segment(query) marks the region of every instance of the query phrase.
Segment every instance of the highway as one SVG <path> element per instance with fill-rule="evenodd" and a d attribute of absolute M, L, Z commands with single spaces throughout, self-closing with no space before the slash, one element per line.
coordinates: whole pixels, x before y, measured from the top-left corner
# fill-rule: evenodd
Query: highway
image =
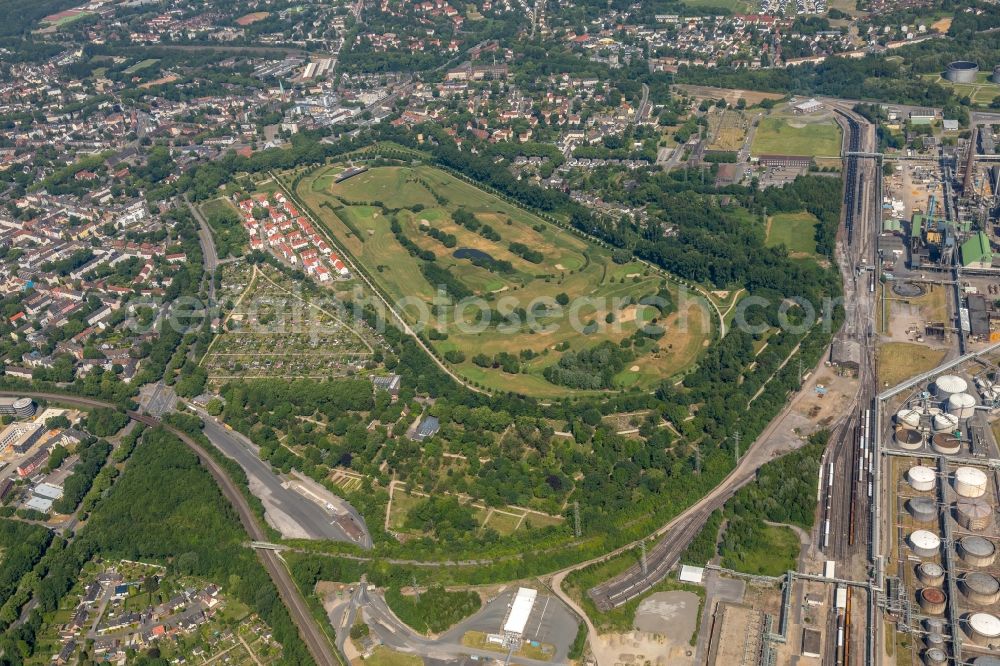
<path fill-rule="evenodd" d="M 312 616 L 304 599 L 277 553 L 262 549 L 256 549 L 257 554 L 267 570 L 312 656 L 319 666 L 340 666 L 341 662 L 334 653 L 333 648 Z M 266 541 L 267 537 L 243 494 L 220 465 L 203 447 L 181 431 L 166 424 L 162 425 L 186 444 L 196 455 L 201 463 L 213 476 L 223 494 L 235 509 L 244 528 L 251 540 Z M 115 404 L 85 397 L 43 392 L 22 392 L 0 391 L 0 396 L 24 396 L 88 408 L 101 408 L 120 409 Z M 161 425 L 158 418 L 127 410 L 127 415 L 133 420 L 152 426 Z"/>

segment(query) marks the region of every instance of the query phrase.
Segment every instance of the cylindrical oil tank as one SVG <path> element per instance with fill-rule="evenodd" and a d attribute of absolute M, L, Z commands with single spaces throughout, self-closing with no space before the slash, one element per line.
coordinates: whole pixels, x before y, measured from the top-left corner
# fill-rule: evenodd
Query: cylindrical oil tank
<path fill-rule="evenodd" d="M 954 437 L 951 433 L 945 432 L 940 432 L 933 435 L 932 440 L 932 448 L 935 452 L 946 455 L 954 455 L 960 452 L 962 443 L 961 439 Z"/>
<path fill-rule="evenodd" d="M 936 473 L 932 468 L 924 466 L 918 465 L 910 468 L 907 472 L 907 479 L 912 488 L 915 490 L 923 492 L 935 490 L 936 484 Z"/>
<path fill-rule="evenodd" d="M 971 61 L 960 60 L 954 61 L 948 64 L 944 75 L 946 79 L 954 83 L 976 83 L 979 68 L 978 64 Z"/>
<path fill-rule="evenodd" d="M 916 409 L 905 408 L 896 413 L 896 420 L 899 425 L 914 428 L 920 426 L 921 412 Z"/>
<path fill-rule="evenodd" d="M 926 497 L 911 498 L 907 502 L 907 509 L 915 521 L 923 523 L 934 521 L 938 516 L 938 509 L 937 504 L 934 499 Z"/>
<path fill-rule="evenodd" d="M 995 615 L 980 612 L 971 614 L 966 621 L 966 629 L 971 639 L 978 644 L 982 646 L 989 647 L 996 644 L 1000 644 L 1000 620 Z"/>
<path fill-rule="evenodd" d="M 968 393 L 958 393 L 950 396 L 947 401 L 947 409 L 949 414 L 956 416 L 960 419 L 969 419 L 974 413 L 977 402 L 975 398 Z"/>
<path fill-rule="evenodd" d="M 981 498 L 962 498 L 955 504 L 955 512 L 956 520 L 963 528 L 974 531 L 982 531 L 989 527 L 993 519 L 993 512 L 992 508 L 988 502 Z"/>
<path fill-rule="evenodd" d="M 923 659 L 925 664 L 929 666 L 936 666 L 947 662 L 947 654 L 941 647 L 931 647 L 925 651 Z"/>
<path fill-rule="evenodd" d="M 972 467 L 960 467 L 955 470 L 954 479 L 954 487 L 957 494 L 962 497 L 971 498 L 981 497 L 986 493 L 988 481 L 986 474 L 980 469 Z"/>
<path fill-rule="evenodd" d="M 959 418 L 953 414 L 947 413 L 941 413 L 934 415 L 932 421 L 932 425 L 934 432 L 953 432 L 958 428 L 959 422 Z"/>
<path fill-rule="evenodd" d="M 934 391 L 936 396 L 942 400 L 947 400 L 952 394 L 962 393 L 967 391 L 968 385 L 966 381 L 960 377 L 953 375 L 942 375 L 935 380 L 934 385 Z"/>
<path fill-rule="evenodd" d="M 937 554 L 940 548 L 941 542 L 939 537 L 935 534 L 926 530 L 916 530 L 910 534 L 909 539 L 910 546 L 914 553 L 921 557 L 929 558 Z"/>
<path fill-rule="evenodd" d="M 943 620 L 936 618 L 928 618 L 924 620 L 924 626 L 929 633 L 943 633 L 945 625 Z"/>
<path fill-rule="evenodd" d="M 919 450 L 923 445 L 924 441 L 924 437 L 918 430 L 907 427 L 899 427 L 895 430 L 894 437 L 897 444 L 902 448 L 908 450 Z"/>
<path fill-rule="evenodd" d="M 1000 65 L 996 65 L 993 70 L 991 79 L 993 83 L 1000 84 Z M 1000 664 L 1000 662 L 997 663 Z"/>
<path fill-rule="evenodd" d="M 925 585 L 932 587 L 940 587 L 944 581 L 944 570 L 942 566 L 933 562 L 926 562 L 921 564 L 917 568 L 917 576 L 919 581 Z"/>
<path fill-rule="evenodd" d="M 926 635 L 925 640 L 926 643 L 929 648 L 936 648 L 943 649 L 944 645 L 944 636 L 939 633 L 931 633 Z"/>
<path fill-rule="evenodd" d="M 983 605 L 995 604 L 1000 598 L 1000 583 L 991 575 L 980 572 L 971 572 L 964 575 L 961 580 L 961 588 L 966 597 L 973 603 Z"/>
<path fill-rule="evenodd" d="M 921 608 L 925 613 L 933 615 L 940 615 L 944 613 L 947 603 L 947 597 L 941 588 L 935 587 L 927 587 L 921 589 L 918 593 L 918 602 Z"/>
<path fill-rule="evenodd" d="M 1000 658 L 995 657 L 986 655 L 987 656 L 983 656 L 977 657 L 971 661 L 973 666 L 1000 666 Z"/>
<path fill-rule="evenodd" d="M 996 555 L 996 550 L 994 544 L 989 540 L 979 536 L 966 536 L 959 540 L 957 549 L 959 554 L 965 562 L 971 566 L 980 567 L 985 567 L 990 565 L 994 562 Z"/>

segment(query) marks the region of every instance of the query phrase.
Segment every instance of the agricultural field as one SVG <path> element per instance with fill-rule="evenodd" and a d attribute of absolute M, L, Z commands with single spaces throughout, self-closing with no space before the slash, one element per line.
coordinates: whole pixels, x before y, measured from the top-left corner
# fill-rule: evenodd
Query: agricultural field
<path fill-rule="evenodd" d="M 772 154 L 798 156 L 839 156 L 841 151 L 842 133 L 829 110 L 805 115 L 796 115 L 788 111 L 777 112 L 761 119 L 755 133 L 751 148 L 752 155 Z"/>
<path fill-rule="evenodd" d="M 783 244 L 791 256 L 814 256 L 816 252 L 815 231 L 819 220 L 812 214 L 804 211 L 797 213 L 783 213 L 768 217 L 766 236 L 766 244 L 771 247 Z"/>
<path fill-rule="evenodd" d="M 346 375 L 367 367 L 380 343 L 373 330 L 347 319 L 346 313 L 338 311 L 335 298 L 320 301 L 298 287 L 293 281 L 269 266 L 250 266 L 240 263 L 225 265 L 219 299 L 228 310 L 220 325 L 220 330 L 200 362 L 208 374 L 209 385 L 216 387 L 235 379 L 285 378 L 310 378 L 319 379 Z"/>
<path fill-rule="evenodd" d="M 651 387 L 661 380 L 679 373 L 693 365 L 711 333 L 706 304 L 693 298 L 679 304 L 678 288 L 662 274 L 639 262 L 615 263 L 609 250 L 594 245 L 518 207 L 434 167 L 377 167 L 335 184 L 345 165 L 335 165 L 303 174 L 297 181 L 295 196 L 321 221 L 337 243 L 364 269 L 416 329 L 422 330 L 441 356 L 465 378 L 484 387 L 538 396 L 563 395 L 586 391 Z M 579 354 L 609 343 L 618 350 L 605 366 L 614 372 L 587 386 L 567 376 L 580 369 Z M 290 186 L 294 177 L 287 173 L 284 179 Z"/>

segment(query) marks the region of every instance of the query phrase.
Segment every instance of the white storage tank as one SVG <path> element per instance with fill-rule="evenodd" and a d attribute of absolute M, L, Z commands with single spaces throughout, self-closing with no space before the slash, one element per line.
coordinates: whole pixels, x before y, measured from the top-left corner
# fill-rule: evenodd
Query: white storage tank
<path fill-rule="evenodd" d="M 1000 620 L 994 615 L 987 613 L 978 612 L 968 616 L 966 626 L 967 631 L 971 639 L 978 644 L 985 647 L 991 647 L 1000 644 Z"/>
<path fill-rule="evenodd" d="M 941 542 L 940 538 L 935 534 L 927 530 L 916 530 L 910 534 L 909 541 L 911 548 L 915 554 L 921 557 L 926 558 L 932 557 L 938 554 L 940 548 Z"/>
<path fill-rule="evenodd" d="M 958 393 L 950 396 L 947 401 L 947 407 L 948 413 L 963 420 L 973 416 L 977 402 L 973 396 L 967 393 Z"/>
<path fill-rule="evenodd" d="M 915 409 L 905 408 L 896 413 L 896 420 L 898 424 L 912 428 L 917 428 L 920 424 L 921 416 L 921 412 Z"/>
<path fill-rule="evenodd" d="M 950 413 L 939 413 L 932 418 L 933 427 L 934 432 L 953 432 L 958 428 L 959 422 L 959 417 Z"/>
<path fill-rule="evenodd" d="M 962 497 L 971 498 L 981 497 L 986 493 L 988 481 L 986 474 L 981 469 L 970 467 L 960 467 L 955 470 L 954 479 L 954 485 L 956 493 Z"/>
<path fill-rule="evenodd" d="M 966 381 L 960 377 L 953 375 L 941 375 L 934 383 L 935 394 L 942 400 L 947 400 L 947 398 L 954 394 L 963 393 L 967 391 L 968 385 Z"/>
<path fill-rule="evenodd" d="M 957 550 L 962 559 L 971 566 L 982 568 L 989 566 L 994 562 L 996 555 L 996 550 L 994 544 L 986 538 L 979 536 L 967 536 L 959 539 Z"/>
<path fill-rule="evenodd" d="M 935 490 L 936 484 L 936 475 L 934 469 L 924 466 L 918 465 L 910 468 L 907 472 L 907 479 L 912 488 L 915 490 L 923 492 Z"/>

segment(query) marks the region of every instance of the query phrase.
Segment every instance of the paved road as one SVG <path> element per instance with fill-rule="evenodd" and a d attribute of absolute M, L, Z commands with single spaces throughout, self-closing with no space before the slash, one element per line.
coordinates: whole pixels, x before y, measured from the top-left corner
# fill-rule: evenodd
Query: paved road
<path fill-rule="evenodd" d="M 186 192 L 182 198 L 199 225 L 199 241 L 201 245 L 203 257 L 203 263 L 209 283 L 210 302 L 215 303 L 215 285 L 214 276 L 215 270 L 219 264 L 219 260 L 210 227 L 198 207 L 192 204 Z"/>
<path fill-rule="evenodd" d="M 491 659 L 502 659 L 506 653 L 477 649 L 462 645 L 461 640 L 466 631 L 499 632 L 507 613 L 509 603 L 514 593 L 513 588 L 500 595 L 479 612 L 434 639 L 417 634 L 394 615 L 380 593 L 363 590 L 357 596 L 358 606 L 364 609 L 365 620 L 371 629 L 385 645 L 397 651 L 443 661 L 449 661 L 469 656 Z M 555 645 L 558 650 L 551 661 L 543 661 L 511 656 L 510 663 L 532 666 L 556 666 L 567 663 L 567 649 L 576 634 L 576 622 L 566 608 L 561 607 L 555 597 L 540 592 L 526 627 L 525 638 Z"/>
<path fill-rule="evenodd" d="M 371 539 L 363 520 L 356 510 L 344 501 L 343 506 L 347 513 L 346 517 L 340 518 L 335 513 L 313 499 L 301 494 L 285 483 L 274 473 L 269 463 L 261 460 L 258 455 L 258 448 L 242 434 L 226 428 L 216 420 L 206 414 L 202 414 L 205 436 L 224 454 L 238 463 L 247 474 L 251 492 L 262 500 L 269 522 L 287 538 L 328 539 L 357 544 L 365 548 L 371 548 Z M 351 536 L 340 521 L 353 520 L 360 529 L 360 535 L 357 540 Z"/>
<path fill-rule="evenodd" d="M 283 563 L 275 552 L 259 549 L 257 553 L 268 572 L 313 658 L 319 666 L 340 666 L 340 661 L 335 655 L 332 647 L 312 615 L 304 599 Z M 181 431 L 164 424 L 164 427 L 184 442 L 196 455 L 201 463 L 213 476 L 223 494 L 234 507 L 244 528 L 252 540 L 265 541 L 267 537 L 243 494 L 220 465 L 204 448 Z M 104 408 L 119 409 L 116 405 L 95 399 L 47 392 L 22 392 L 0 391 L 0 396 L 24 396 L 92 408 Z M 151 425 L 158 425 L 158 419 L 129 411 L 128 415 L 132 420 Z"/>

